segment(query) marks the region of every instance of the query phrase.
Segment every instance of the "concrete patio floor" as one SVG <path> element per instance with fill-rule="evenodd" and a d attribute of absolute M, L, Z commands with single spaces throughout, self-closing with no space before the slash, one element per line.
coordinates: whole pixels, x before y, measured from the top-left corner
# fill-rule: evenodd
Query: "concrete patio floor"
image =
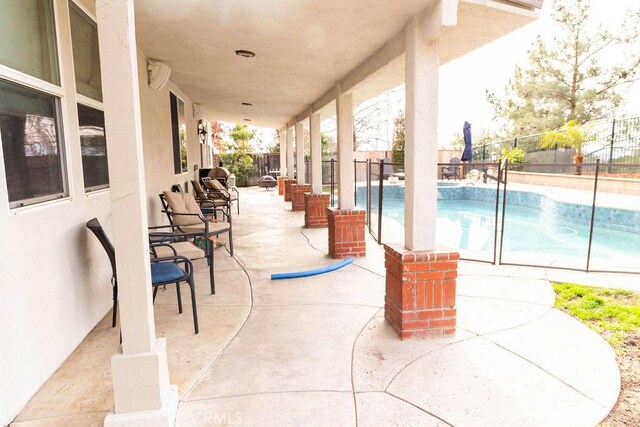
<path fill-rule="evenodd" d="M 216 254 L 217 295 L 209 295 L 205 262 L 195 262 L 200 335 L 194 335 L 189 303 L 179 316 L 173 286 L 159 293 L 155 306 L 157 334 L 166 337 L 171 382 L 178 385 L 180 398 L 177 420 L 179 426 L 216 425 L 474 425 L 559 425 L 592 426 L 603 419 L 617 400 L 621 380 L 613 351 L 599 335 L 563 313 L 551 308 L 555 297 L 544 270 L 505 268 L 461 261 L 458 283 L 458 329 L 454 338 L 400 340 L 384 321 L 384 251 L 369 239 L 367 256 L 338 271 L 310 278 L 270 281 L 270 273 L 316 268 L 336 262 L 327 257 L 327 229 L 303 229 L 304 213 L 290 212 L 290 205 L 272 191 L 243 189 L 241 215 L 234 217 L 235 259 L 219 248 Z M 112 405 L 110 359 L 118 344 L 118 329 L 111 329 L 108 314 L 30 401 L 12 425 L 18 426 L 99 425 Z"/>

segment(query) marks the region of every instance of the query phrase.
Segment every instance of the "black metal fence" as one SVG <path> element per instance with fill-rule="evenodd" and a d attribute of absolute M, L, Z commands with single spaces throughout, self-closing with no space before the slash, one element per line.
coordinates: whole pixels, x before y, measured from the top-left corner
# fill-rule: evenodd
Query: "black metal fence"
<path fill-rule="evenodd" d="M 585 163 L 594 163 L 598 161 L 611 164 L 640 164 L 640 117 L 608 121 L 598 121 L 584 126 L 588 126 L 588 136 L 582 151 Z M 503 151 L 518 147 L 525 151 L 525 162 L 535 164 L 546 164 L 550 163 L 561 164 L 571 163 L 576 153 L 575 149 L 558 147 L 554 149 L 541 149 L 541 144 L 544 133 L 526 136 L 522 136 L 511 139 L 476 145 L 473 149 L 473 161 L 488 162 L 496 161 Z"/>
<path fill-rule="evenodd" d="M 448 163 L 438 164 L 439 170 L 457 168 L 457 179 L 438 182 L 437 228 L 438 244 L 461 251 L 461 259 L 498 264 L 563 269 L 591 272 L 640 273 L 640 164 L 616 164 L 613 170 L 598 160 L 592 163 L 576 164 L 550 164 Z M 404 187 L 401 173 L 385 174 L 392 162 L 354 162 L 357 205 L 367 210 L 367 228 L 378 243 L 404 242 Z M 362 179 L 362 169 L 367 178 Z M 566 171 L 559 175 L 557 170 Z"/>

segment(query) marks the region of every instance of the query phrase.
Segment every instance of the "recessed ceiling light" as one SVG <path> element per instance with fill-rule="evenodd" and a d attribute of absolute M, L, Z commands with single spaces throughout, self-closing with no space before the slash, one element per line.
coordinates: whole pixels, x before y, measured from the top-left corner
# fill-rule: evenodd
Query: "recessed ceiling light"
<path fill-rule="evenodd" d="M 244 121 L 249 122 L 251 122 L 251 119 L 247 118 L 244 118 Z"/>
<path fill-rule="evenodd" d="M 235 53 L 236 55 L 247 58 L 250 58 L 255 56 L 255 53 L 251 51 L 247 50 L 236 50 Z"/>
<path fill-rule="evenodd" d="M 253 106 L 253 104 L 248 102 L 242 102 L 241 105 L 246 106 Z"/>

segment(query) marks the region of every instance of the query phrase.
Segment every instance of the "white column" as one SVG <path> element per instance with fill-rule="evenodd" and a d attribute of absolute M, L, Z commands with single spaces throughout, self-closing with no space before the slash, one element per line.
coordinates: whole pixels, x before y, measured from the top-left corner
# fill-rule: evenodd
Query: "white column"
<path fill-rule="evenodd" d="M 352 93 L 339 94 L 336 104 L 337 120 L 337 129 L 338 147 L 337 151 L 338 169 L 338 198 L 340 210 L 349 210 L 354 208 L 354 187 L 353 164 L 354 157 L 353 152 L 353 108 Z"/>
<path fill-rule="evenodd" d="M 312 194 L 322 194 L 322 162 L 321 141 L 320 118 L 320 113 L 315 113 L 310 116 L 310 129 L 311 173 Z"/>
<path fill-rule="evenodd" d="M 294 136 L 292 127 L 288 127 L 287 130 L 287 175 L 289 179 L 295 179 L 294 157 L 294 153 L 293 149 L 294 143 Z"/>
<path fill-rule="evenodd" d="M 286 155 L 287 151 L 286 142 L 286 136 L 287 130 L 282 128 L 279 132 L 280 156 L 280 176 L 286 176 L 287 171 L 286 162 Z"/>
<path fill-rule="evenodd" d="M 119 292 L 119 317 L 122 333 L 122 351 L 112 357 L 112 378 L 114 390 L 115 413 L 107 416 L 105 425 L 152 422 L 157 423 L 173 422 L 177 405 L 177 390 L 169 385 L 165 339 L 156 339 L 152 301 L 147 230 L 147 210 L 145 190 L 135 27 L 134 0 L 98 0 L 96 4 L 99 35 L 106 131 L 108 135 L 108 152 L 110 188 Z"/>
<path fill-rule="evenodd" d="M 408 24 L 406 32 L 405 74 L 406 83 L 405 134 L 405 245 L 410 250 L 436 250 L 437 156 L 438 85 L 439 73 L 439 44 L 437 40 L 426 41 L 422 36 L 415 19 Z"/>
<path fill-rule="evenodd" d="M 297 174 L 297 184 L 306 184 L 306 166 L 304 162 L 304 122 L 297 122 L 295 127 L 296 129 L 295 140 L 296 138 L 296 152 Z"/>

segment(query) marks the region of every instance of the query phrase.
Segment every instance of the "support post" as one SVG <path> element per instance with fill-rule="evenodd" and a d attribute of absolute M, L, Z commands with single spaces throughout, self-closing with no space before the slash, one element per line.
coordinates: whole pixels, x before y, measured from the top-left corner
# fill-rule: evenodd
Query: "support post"
<path fill-rule="evenodd" d="M 287 178 L 291 180 L 295 180 L 294 156 L 293 145 L 294 147 L 294 139 L 293 128 L 287 126 L 286 138 L 287 136 L 287 148 L 286 152 L 287 158 Z"/>
<path fill-rule="evenodd" d="M 417 336 L 442 336 L 454 334 L 456 323 L 456 285 L 458 253 L 436 249 L 437 164 L 437 132 L 439 57 L 439 39 L 425 37 L 414 16 L 406 27 L 405 69 L 406 85 L 405 167 L 405 248 L 385 245 L 386 288 L 385 293 L 385 319 L 402 339 Z"/>
<path fill-rule="evenodd" d="M 420 34 L 416 21 L 412 21 L 406 30 L 405 74 L 406 78 L 405 173 L 405 246 L 411 250 L 436 250 L 437 162 L 438 87 L 439 71 L 439 46 L 437 40 L 425 41 Z"/>
<path fill-rule="evenodd" d="M 306 167 L 304 159 L 304 122 L 297 122 L 295 127 L 296 129 L 295 135 L 296 151 L 297 178 L 297 184 L 306 184 Z"/>
<path fill-rule="evenodd" d="M 310 116 L 310 134 L 311 156 L 311 174 L 312 194 L 322 194 L 322 160 L 321 141 L 320 118 L 320 113 L 315 113 Z"/>
<path fill-rule="evenodd" d="M 148 242 L 147 237 L 147 210 L 145 189 L 135 27 L 134 0 L 97 0 L 96 4 L 104 94 L 105 124 L 109 134 L 108 151 L 111 201 L 119 292 L 119 306 L 123 349 L 112 356 L 112 378 L 115 404 L 114 411 L 105 418 L 105 425 L 173 425 L 177 408 L 177 388 L 169 384 L 165 339 L 156 339 L 152 300 Z"/>
<path fill-rule="evenodd" d="M 361 257 L 366 255 L 365 228 L 365 211 L 361 209 L 356 209 L 354 203 L 354 180 L 352 167 L 354 158 L 353 153 L 353 108 L 352 93 L 339 93 L 337 101 L 338 165 L 338 209 L 327 208 L 329 235 L 329 255 L 333 258 L 343 258 L 349 256 Z"/>
<path fill-rule="evenodd" d="M 285 128 L 279 131 L 279 141 L 280 151 L 279 155 L 280 161 L 280 177 L 287 177 L 287 148 L 286 139 L 287 129 Z"/>
<path fill-rule="evenodd" d="M 328 223 L 327 212 L 327 208 L 330 202 L 330 195 L 322 192 L 322 158 L 321 145 L 320 114 L 316 113 L 310 116 L 310 123 L 311 167 L 311 193 L 305 194 L 305 227 L 310 228 L 314 228 L 327 227 Z"/>
<path fill-rule="evenodd" d="M 350 210 L 354 208 L 354 196 L 353 198 L 354 185 L 352 171 L 352 166 L 354 158 L 353 151 L 353 100 L 351 92 L 346 94 L 339 94 L 337 101 L 337 128 L 338 146 L 337 150 L 338 172 L 338 189 L 339 201 L 338 205 L 340 210 Z"/>

